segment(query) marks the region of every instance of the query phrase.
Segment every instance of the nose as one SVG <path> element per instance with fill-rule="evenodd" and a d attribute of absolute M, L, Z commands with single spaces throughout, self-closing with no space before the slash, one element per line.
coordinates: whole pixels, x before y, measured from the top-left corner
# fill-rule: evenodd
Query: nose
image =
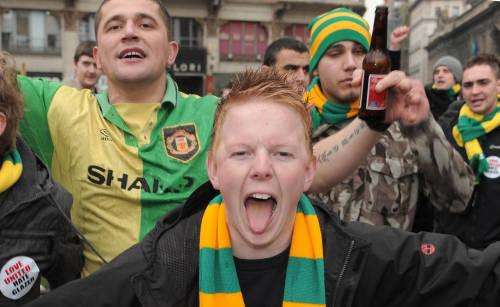
<path fill-rule="evenodd" d="M 345 70 L 355 70 L 356 68 L 356 62 L 354 57 L 352 53 L 353 52 L 346 52 L 344 67 Z"/>
<path fill-rule="evenodd" d="M 479 85 L 475 82 L 474 83 L 472 86 L 472 94 L 475 95 L 479 94 L 481 91 L 481 86 Z"/>
<path fill-rule="evenodd" d="M 137 38 L 136 27 L 134 22 L 132 21 L 127 21 L 126 25 L 125 26 L 125 31 L 123 39 L 124 40 L 136 39 Z"/>
<path fill-rule="evenodd" d="M 298 68 L 296 72 L 295 73 L 295 79 L 299 81 L 301 81 L 306 84 L 307 84 L 308 74 L 307 70 L 304 68 Z"/>
<path fill-rule="evenodd" d="M 272 168 L 269 153 L 263 150 L 261 150 L 256 152 L 255 157 L 253 160 L 251 172 L 251 178 L 255 180 L 269 180 L 272 176 Z"/>

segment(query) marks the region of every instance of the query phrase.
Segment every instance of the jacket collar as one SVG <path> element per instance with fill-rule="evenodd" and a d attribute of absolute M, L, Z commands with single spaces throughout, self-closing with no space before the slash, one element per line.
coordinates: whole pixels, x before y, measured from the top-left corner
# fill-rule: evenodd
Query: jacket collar
<path fill-rule="evenodd" d="M 19 152 L 20 153 L 23 165 L 23 171 L 19 180 L 8 190 L 3 193 L 7 193 L 0 207 L 0 219 L 24 204 L 28 203 L 45 196 L 49 192 L 52 187 L 52 185 L 47 167 L 39 160 L 35 156 L 21 138 L 19 136 L 16 141 L 16 147 Z"/>
<path fill-rule="evenodd" d="M 169 214 L 159 221 L 156 227 L 143 241 L 141 245 L 148 264 L 145 270 L 131 279 L 136 291 L 142 302 L 151 302 L 163 306 L 198 306 L 198 251 L 200 226 L 203 213 L 209 202 L 219 193 L 207 182 L 199 188 L 189 197 L 184 206 Z M 325 278 L 327 306 L 340 306 L 339 303 L 353 301 L 349 293 L 354 293 L 360 278 L 365 261 L 365 251 L 369 244 L 362 239 L 347 232 L 335 213 L 327 206 L 317 203 L 313 204 L 319 218 L 323 237 L 325 268 Z"/>

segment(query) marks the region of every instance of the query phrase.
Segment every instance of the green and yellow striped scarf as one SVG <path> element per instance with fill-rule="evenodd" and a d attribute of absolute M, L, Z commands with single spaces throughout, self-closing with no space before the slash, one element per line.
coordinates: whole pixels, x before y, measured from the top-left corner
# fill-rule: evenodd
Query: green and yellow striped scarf
<path fill-rule="evenodd" d="M 349 104 L 341 104 L 328 99 L 322 91 L 318 77 L 315 77 L 310 84 L 304 98 L 307 103 L 316 107 L 312 109 L 311 114 L 314 129 L 325 123 L 330 124 L 335 124 L 340 123 L 350 118 L 357 116 L 359 109 L 359 99 Z"/>
<path fill-rule="evenodd" d="M 489 166 L 479 142 L 477 138 L 482 136 L 496 129 L 500 124 L 500 102 L 497 102 L 495 109 L 490 113 L 486 115 L 480 115 L 473 112 L 466 103 L 461 107 L 459 115 L 458 124 L 453 127 L 453 136 L 455 140 L 460 147 L 465 147 L 469 163 L 475 172 L 476 176 L 476 181 L 479 182 L 481 176 L 486 170 L 487 172 Z"/>
<path fill-rule="evenodd" d="M 457 83 L 455 84 L 447 90 L 446 94 L 448 98 L 451 102 L 455 101 L 460 93 L 461 89 L 461 85 Z M 437 89 L 436 85 L 434 83 L 432 86 L 433 89 Z"/>
<path fill-rule="evenodd" d="M 235 267 L 228 228 L 226 222 L 226 211 L 222 196 L 217 196 L 210 203 L 204 213 L 201 224 L 199 262 L 199 298 L 201 307 L 229 306 L 233 307 L 244 306 L 243 296 L 241 292 Z M 322 238 L 319 222 L 314 210 L 308 199 L 303 195 L 299 202 L 296 213 L 289 258 L 286 273 L 284 297 L 283 306 L 294 307 L 304 306 L 302 307 L 325 306 L 324 268 Z"/>
<path fill-rule="evenodd" d="M 5 153 L 2 159 L 2 164 L 0 168 L 0 193 L 4 192 L 12 186 L 18 181 L 21 176 L 23 167 L 22 168 L 22 163 L 20 155 L 17 150 L 13 150 Z"/>

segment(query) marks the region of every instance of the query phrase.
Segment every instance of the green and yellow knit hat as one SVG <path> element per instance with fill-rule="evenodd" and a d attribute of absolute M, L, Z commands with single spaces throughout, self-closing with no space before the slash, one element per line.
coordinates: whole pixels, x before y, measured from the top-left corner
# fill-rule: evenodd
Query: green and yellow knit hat
<path fill-rule="evenodd" d="M 310 40 L 309 45 L 311 57 L 309 65 L 309 71 L 311 72 L 316 68 L 319 61 L 329 47 L 333 44 L 340 41 L 355 41 L 362 45 L 368 52 L 371 38 L 370 33 L 370 27 L 367 21 L 359 15 L 351 10 L 346 8 L 337 8 L 314 18 L 309 24 L 308 28 L 310 32 Z"/>

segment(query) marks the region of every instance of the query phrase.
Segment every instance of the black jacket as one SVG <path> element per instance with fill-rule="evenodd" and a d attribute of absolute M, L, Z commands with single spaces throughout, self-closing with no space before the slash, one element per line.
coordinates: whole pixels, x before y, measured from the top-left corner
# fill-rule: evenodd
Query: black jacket
<path fill-rule="evenodd" d="M 484 248 L 493 242 L 500 241 L 500 203 L 499 199 L 500 191 L 500 177 L 494 174 L 490 175 L 485 174 L 481 176 L 479 184 L 476 185 L 467 210 L 459 214 L 455 214 L 448 212 L 436 212 L 436 231 L 443 233 L 452 234 L 457 236 L 469 246 L 477 248 Z M 457 124 L 460 110 L 464 102 L 454 102 L 449 108 L 441 117 L 439 122 L 448 140 L 461 155 L 464 161 L 468 161 L 467 155 L 464 148 L 458 146 L 452 134 L 453 127 Z M 498 128 L 479 138 L 478 140 L 486 158 L 498 159 L 500 156 L 500 130 Z M 499 170 L 498 166 L 493 168 Z"/>
<path fill-rule="evenodd" d="M 10 260 L 23 256 L 31 258 L 36 264 L 40 271 L 37 278 L 27 282 L 21 278 L 14 278 L 0 281 L 0 287 L 8 293 L 14 294 L 23 286 L 31 286 L 30 291 L 21 297 L 14 300 L 6 296 L 0 292 L 0 306 L 18 306 L 37 298 L 40 294 L 40 279 L 43 275 L 49 282 L 52 289 L 79 277 L 83 263 L 82 248 L 81 244 L 70 227 L 69 222 L 63 217 L 63 213 L 69 218 L 72 199 L 71 195 L 52 180 L 46 167 L 28 148 L 19 138 L 16 146 L 21 156 L 23 169 L 21 177 L 10 189 L 3 193 L 0 205 L 0 269 L 6 270 L 5 264 Z M 19 287 L 12 287 L 15 283 Z M 5 287 L 7 283 L 11 288 Z M 14 273 L 8 276 L 16 276 Z"/>
<path fill-rule="evenodd" d="M 447 110 L 451 103 L 455 101 L 458 96 L 450 97 L 447 90 L 443 90 L 433 89 L 432 84 L 425 86 L 425 93 L 428 98 L 431 112 L 436 120 L 439 120 L 440 116 Z"/>
<path fill-rule="evenodd" d="M 414 234 L 387 227 L 376 227 L 360 223 L 345 224 L 328 208 L 319 204 L 314 204 L 322 229 L 325 264 L 325 281 L 327 306 L 343 307 L 348 306 L 428 306 L 500 306 L 500 244 L 496 244 L 481 252 L 467 248 L 454 237 L 429 233 Z M 129 249 L 103 268 L 85 279 L 73 282 L 32 302 L 30 306 L 198 306 L 198 242 L 201 218 L 207 203 L 217 194 L 208 183 L 193 193 L 183 208 L 169 214 L 160 221 L 155 229 L 139 244 Z"/>

